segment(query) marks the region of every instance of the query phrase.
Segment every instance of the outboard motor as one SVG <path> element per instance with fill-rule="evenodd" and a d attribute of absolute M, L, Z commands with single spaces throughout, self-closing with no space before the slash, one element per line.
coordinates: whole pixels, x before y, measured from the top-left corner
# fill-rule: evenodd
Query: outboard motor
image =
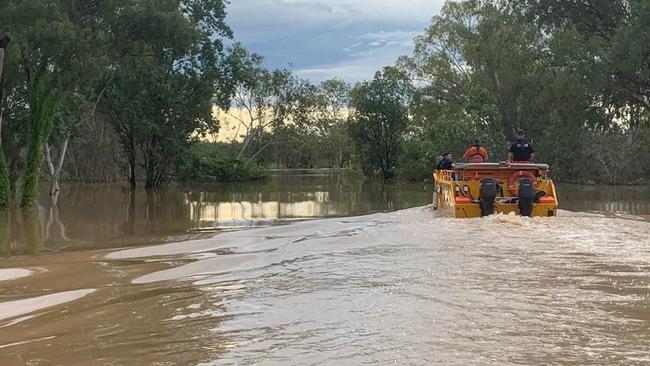
<path fill-rule="evenodd" d="M 533 203 L 536 197 L 536 193 L 534 188 L 534 184 L 533 180 L 529 179 L 519 179 L 518 196 L 518 205 L 521 216 L 526 216 L 531 217 L 533 208 Z"/>
<path fill-rule="evenodd" d="M 481 210 L 481 217 L 490 215 L 494 213 L 494 204 L 497 193 L 499 189 L 497 183 L 493 179 L 489 178 L 485 178 L 480 181 L 479 197 L 480 201 L 479 205 Z"/>

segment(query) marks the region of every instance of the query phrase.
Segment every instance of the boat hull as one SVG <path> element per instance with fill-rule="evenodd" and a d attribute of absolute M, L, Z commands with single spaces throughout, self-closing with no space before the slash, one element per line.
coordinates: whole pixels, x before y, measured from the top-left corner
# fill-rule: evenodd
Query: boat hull
<path fill-rule="evenodd" d="M 502 165 L 488 164 L 468 164 L 449 171 L 438 171 L 433 175 L 436 182 L 433 207 L 443 215 L 458 218 L 471 218 L 485 216 L 481 209 L 480 200 L 480 182 L 487 178 L 495 180 L 500 188 L 493 203 L 494 207 L 493 214 L 512 214 L 521 215 L 520 207 L 516 189 L 517 179 L 512 180 L 512 176 L 535 177 L 535 190 L 537 195 L 532 204 L 531 217 L 551 217 L 557 215 L 558 203 L 554 184 L 548 175 L 548 169 L 545 165 L 533 164 Z M 515 184 L 514 188 L 510 183 Z"/>

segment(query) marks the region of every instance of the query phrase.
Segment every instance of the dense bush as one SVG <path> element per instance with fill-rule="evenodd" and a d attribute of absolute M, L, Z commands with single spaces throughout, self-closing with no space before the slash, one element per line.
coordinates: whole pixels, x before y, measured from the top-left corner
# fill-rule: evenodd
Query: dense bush
<path fill-rule="evenodd" d="M 179 179 L 184 180 L 227 182 L 235 182 L 258 181 L 267 179 L 269 175 L 266 170 L 253 163 L 235 158 L 229 157 L 199 156 L 193 156 L 191 160 L 182 167 L 181 166 Z"/>
<path fill-rule="evenodd" d="M 431 177 L 432 169 L 436 162 L 435 160 L 438 153 L 428 150 L 428 145 L 414 139 L 410 139 L 403 142 L 400 157 L 397 168 L 398 178 L 401 180 L 416 182 L 422 182 L 432 178 Z"/>

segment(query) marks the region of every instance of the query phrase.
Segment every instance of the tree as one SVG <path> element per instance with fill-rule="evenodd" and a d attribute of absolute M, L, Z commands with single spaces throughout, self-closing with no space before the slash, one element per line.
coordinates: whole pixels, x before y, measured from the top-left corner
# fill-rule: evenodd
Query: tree
<path fill-rule="evenodd" d="M 2 127 L 4 112 L 4 76 L 3 72 L 4 66 L 5 53 L 10 41 L 9 37 L 0 38 L 0 210 L 6 209 L 11 204 L 11 191 L 9 173 L 3 148 L 2 147 Z M 2 239 L 0 235 L 0 243 Z"/>
<path fill-rule="evenodd" d="M 335 168 L 342 168 L 346 159 L 351 153 L 350 147 L 352 146 L 347 129 L 347 123 L 350 86 L 342 80 L 333 79 L 324 81 L 317 85 L 310 85 L 304 88 L 299 96 L 299 103 L 293 117 L 294 122 L 300 127 L 305 135 L 314 135 L 313 142 L 309 146 L 313 153 L 313 162 L 320 166 Z"/>
<path fill-rule="evenodd" d="M 15 54 L 8 58 L 5 70 L 10 111 L 7 115 L 7 121 L 10 127 L 3 129 L 3 148 L 9 159 L 9 175 L 13 194 L 22 191 L 20 202 L 21 206 L 31 206 L 37 197 L 43 157 L 43 145 L 52 130 L 52 124 L 59 107 L 59 103 L 62 93 L 62 76 L 71 71 L 69 61 L 82 46 L 77 42 L 81 33 L 79 25 L 74 23 L 70 17 L 73 7 L 71 3 L 51 0 L 44 1 L 10 1 L 3 6 L 3 10 L 0 14 L 0 22 L 14 41 Z M 18 190 L 19 178 L 22 182 L 22 187 Z"/>
<path fill-rule="evenodd" d="M 352 138 L 355 142 L 364 172 L 369 176 L 378 170 L 385 181 L 396 177 L 396 165 L 404 132 L 408 123 L 408 106 L 410 102 L 412 91 L 412 84 L 406 74 L 395 68 L 387 67 L 382 71 L 376 73 L 372 81 L 363 82 L 355 86 L 351 92 L 350 103 L 351 110 L 350 121 L 350 131 Z"/>
<path fill-rule="evenodd" d="M 584 173 L 594 180 L 610 183 L 636 181 L 650 175 L 650 170 L 635 163 L 648 158 L 648 153 L 646 148 L 649 127 L 649 87 L 650 63 L 646 45 L 648 41 L 647 25 L 650 20 L 650 7 L 647 2 L 622 0 L 608 1 L 571 1 L 531 0 L 526 2 L 526 14 L 547 32 L 556 64 L 572 82 L 567 88 L 575 91 L 575 85 L 581 85 L 581 95 L 575 93 L 569 97 L 580 105 L 586 104 L 587 121 L 572 133 L 566 134 L 567 123 L 558 123 L 561 139 L 571 135 L 570 141 L 574 146 L 578 140 L 583 142 L 578 148 L 574 147 L 564 155 L 573 158 L 578 151 L 580 156 L 567 164 L 566 160 L 557 160 L 557 164 L 563 164 L 569 172 L 582 172 L 585 165 L 579 162 L 586 160 L 593 161 L 588 172 Z M 562 99 L 558 106 L 567 106 L 566 100 Z M 592 146 L 602 146 L 598 150 Z"/>
<path fill-rule="evenodd" d="M 261 143 L 265 133 L 276 128 L 280 128 L 294 116 L 300 102 L 300 96 L 304 94 L 304 90 L 310 88 L 310 84 L 303 80 L 297 79 L 290 70 L 284 69 L 268 70 L 262 64 L 263 58 L 256 54 L 251 54 L 236 43 L 231 50 L 231 63 L 230 80 L 235 81 L 232 104 L 222 110 L 231 118 L 239 123 L 239 128 L 243 127 L 244 131 L 237 130 L 236 137 L 243 136 L 243 142 L 237 158 L 254 160 L 261 153 L 276 142 L 272 140 Z"/>
<path fill-rule="evenodd" d="M 576 148 L 576 143 L 584 140 L 585 128 L 596 128 L 609 125 L 601 106 L 596 108 L 600 97 L 591 91 L 594 78 L 588 74 L 600 74 L 593 61 L 588 61 L 592 50 L 590 45 L 583 45 L 572 29 L 555 32 L 550 36 L 530 22 L 527 10 L 519 2 L 497 1 L 451 1 L 446 3 L 441 15 L 434 18 L 426 33 L 417 39 L 413 57 L 400 59 L 400 65 L 422 84 L 414 98 L 413 113 L 414 127 L 412 135 L 421 140 L 428 152 L 452 151 L 458 155 L 473 139 L 478 138 L 493 152 L 493 156 L 505 155 L 509 139 L 517 128 L 524 128 L 535 141 L 540 159 L 553 164 L 557 176 L 569 179 L 586 174 L 578 162 L 585 159 L 581 148 Z"/>
<path fill-rule="evenodd" d="M 231 83 L 227 78 L 226 56 L 223 51 L 222 37 L 228 37 L 232 34 L 223 21 L 225 14 L 224 2 L 219 0 L 205 1 L 186 0 L 146 1 L 132 1 L 122 0 L 117 2 L 120 10 L 106 20 L 112 30 L 112 66 L 114 70 L 105 97 L 100 106 L 108 121 L 114 126 L 127 157 L 128 176 L 131 187 L 136 185 L 138 167 L 143 168 L 146 188 L 158 187 L 167 179 L 181 155 L 186 151 L 190 137 L 216 131 L 219 125 L 212 114 L 213 105 L 227 106 L 231 93 Z"/>

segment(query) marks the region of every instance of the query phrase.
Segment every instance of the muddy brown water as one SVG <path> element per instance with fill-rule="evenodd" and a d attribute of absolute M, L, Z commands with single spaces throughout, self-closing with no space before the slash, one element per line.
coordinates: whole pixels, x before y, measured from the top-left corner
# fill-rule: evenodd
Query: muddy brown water
<path fill-rule="evenodd" d="M 428 207 L 432 188 L 425 184 L 378 185 L 321 171 L 278 175 L 269 183 L 254 185 L 176 185 L 158 193 L 130 192 L 119 185 L 68 186 L 55 208 L 44 198 L 37 211 L 11 216 L 10 240 L 2 242 L 0 262 L 0 365 L 428 365 L 433 364 L 456 365 L 650 365 L 650 189 L 646 187 L 603 187 L 559 186 L 561 212 L 557 218 L 526 218 L 503 216 L 464 220 L 439 217 Z"/>

